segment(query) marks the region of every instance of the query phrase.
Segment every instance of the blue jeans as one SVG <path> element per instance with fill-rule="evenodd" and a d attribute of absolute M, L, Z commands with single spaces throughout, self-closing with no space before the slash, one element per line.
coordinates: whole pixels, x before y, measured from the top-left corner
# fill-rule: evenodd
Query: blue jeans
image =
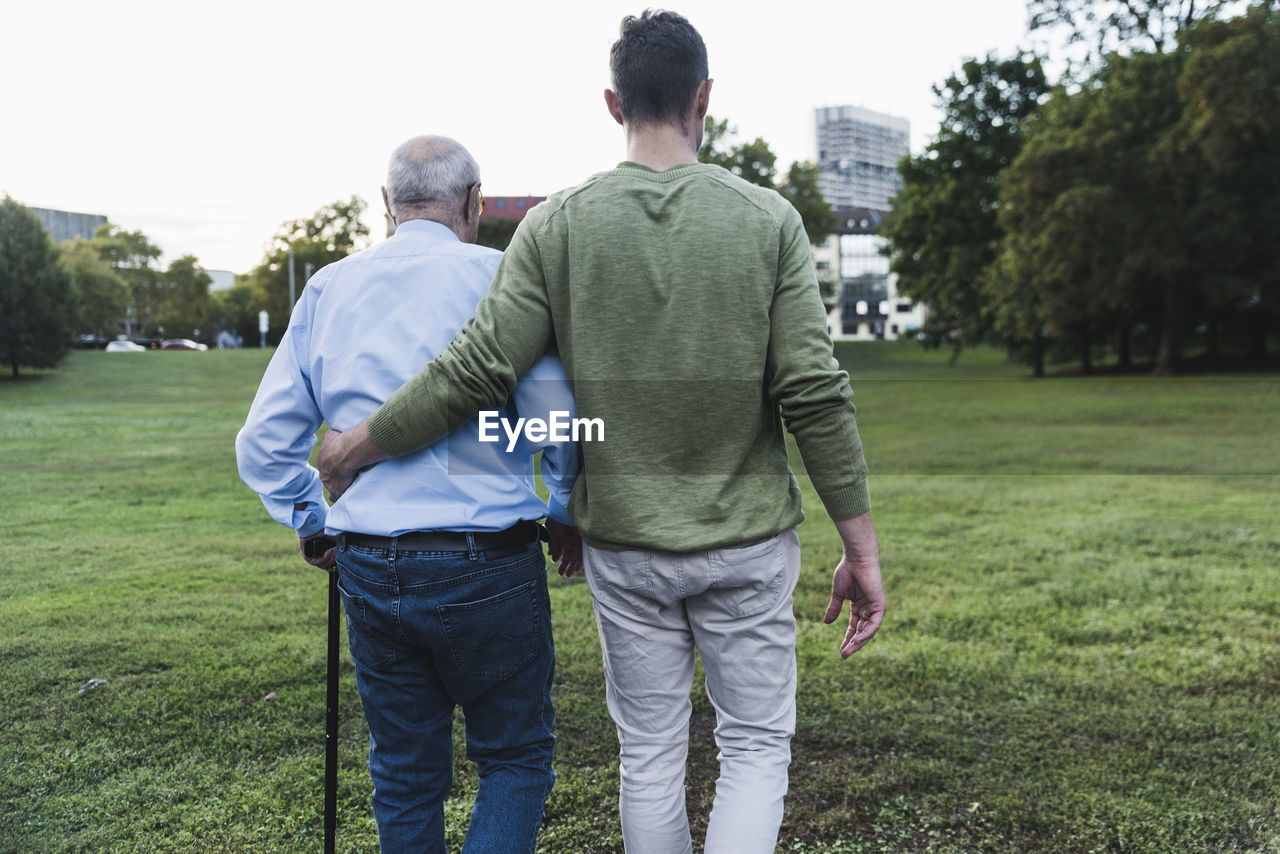
<path fill-rule="evenodd" d="M 398 549 L 392 539 L 384 549 L 348 545 L 344 539 L 338 548 L 339 586 L 346 612 L 358 687 L 370 731 L 369 767 L 374 784 L 373 804 L 382 852 L 445 852 L 443 805 L 452 785 L 452 723 L 455 706 L 463 707 L 468 757 L 478 766 L 479 786 L 463 850 L 464 854 L 533 852 L 546 798 L 554 781 L 551 689 L 554 657 L 544 557 L 538 542 L 514 553 L 492 557 L 483 552 L 415 552 Z"/>

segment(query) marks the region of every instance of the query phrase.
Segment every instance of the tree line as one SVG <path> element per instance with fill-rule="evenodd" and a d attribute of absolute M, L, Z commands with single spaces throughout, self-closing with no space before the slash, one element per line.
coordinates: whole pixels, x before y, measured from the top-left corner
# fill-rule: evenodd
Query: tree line
<path fill-rule="evenodd" d="M 56 247 L 35 214 L 8 196 L 0 201 L 0 357 L 17 378 L 20 366 L 52 367 L 60 360 L 78 335 L 99 339 L 114 338 L 123 322 L 131 335 L 145 336 L 163 331 L 168 337 L 195 337 L 207 314 L 209 276 L 199 268 L 196 258 L 189 255 L 174 260 L 164 271 L 155 266 L 161 253 L 140 231 L 129 232 L 112 225 L 101 226 L 90 241 L 80 237 Z"/>
<path fill-rule="evenodd" d="M 200 267 L 197 257 L 185 254 L 162 269 L 158 265 L 162 252 L 142 231 L 128 231 L 112 223 L 99 227 L 92 239 L 80 238 L 55 246 L 36 215 L 12 198 L 0 199 L 0 356 L 16 378 L 20 366 L 54 367 L 77 339 L 100 342 L 123 334 L 132 339 L 189 338 L 212 343 L 223 330 L 244 341 L 258 340 L 258 312 L 268 310 L 271 343 L 278 341 L 289 319 L 288 254 L 294 253 L 295 294 L 300 293 L 307 274 L 368 244 L 369 228 L 360 220 L 366 205 L 357 195 L 322 207 L 309 217 L 284 222 L 269 242 L 262 261 L 231 288 L 210 293 L 211 277 Z"/>
<path fill-rule="evenodd" d="M 1043 375 L 1047 359 L 1076 360 L 1090 373 L 1099 358 L 1114 358 L 1122 369 L 1148 360 L 1157 374 L 1177 373 L 1193 345 L 1212 366 L 1229 355 L 1263 357 L 1280 318 L 1280 51 L 1280 19 L 1274 2 L 1256 2 L 1234 17 L 1224 15 L 1229 4 L 1166 0 L 1034 0 L 1029 4 L 1031 28 L 1057 28 L 1088 50 L 1051 86 L 1042 57 L 1025 52 L 1009 58 L 972 59 L 936 88 L 944 117 L 935 140 L 899 165 L 904 185 L 881 229 L 900 292 L 929 306 L 925 343 L 936 345 L 998 344 Z"/>

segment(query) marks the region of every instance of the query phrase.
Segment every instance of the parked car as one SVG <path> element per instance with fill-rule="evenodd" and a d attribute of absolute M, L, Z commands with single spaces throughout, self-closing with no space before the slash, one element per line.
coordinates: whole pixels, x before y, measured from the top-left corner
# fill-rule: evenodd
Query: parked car
<path fill-rule="evenodd" d="M 160 344 L 160 349 L 185 350 L 196 350 L 203 351 L 208 349 L 208 345 L 189 339 L 167 339 Z"/>
<path fill-rule="evenodd" d="M 105 352 L 145 352 L 147 348 L 128 340 L 121 339 L 108 342 L 105 347 Z"/>

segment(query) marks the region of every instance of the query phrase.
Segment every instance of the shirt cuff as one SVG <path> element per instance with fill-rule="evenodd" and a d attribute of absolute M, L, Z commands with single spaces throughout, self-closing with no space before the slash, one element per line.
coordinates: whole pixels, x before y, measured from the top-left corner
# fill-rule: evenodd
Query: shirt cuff
<path fill-rule="evenodd" d="M 575 527 L 577 526 L 564 504 L 553 496 L 548 502 L 548 518 L 568 526 Z"/>
<path fill-rule="evenodd" d="M 309 505 L 305 510 L 295 510 L 293 514 L 293 526 L 299 538 L 304 539 L 324 531 L 326 514 L 313 505 Z"/>

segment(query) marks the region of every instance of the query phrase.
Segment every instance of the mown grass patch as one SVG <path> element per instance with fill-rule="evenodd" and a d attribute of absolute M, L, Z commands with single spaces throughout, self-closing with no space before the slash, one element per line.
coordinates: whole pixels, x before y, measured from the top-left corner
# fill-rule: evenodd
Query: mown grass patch
<path fill-rule="evenodd" d="M 1128 377 L 1034 379 L 981 351 L 948 368 L 945 355 L 883 343 L 840 347 L 857 395 L 891 607 L 880 637 L 847 663 L 838 658 L 839 628 L 820 624 L 839 542 L 805 481 L 804 570 L 796 595 L 801 673 L 792 783 L 779 852 L 1280 852 L 1280 587 L 1275 568 L 1280 546 L 1280 386 L 1275 375 L 1154 380 Z M 299 561 L 291 534 L 273 523 L 236 476 L 232 444 L 269 354 L 250 352 L 74 354 L 62 369 L 20 383 L 0 382 L 0 703 L 0 852 L 314 851 L 319 849 L 323 751 L 325 579 Z M 557 643 L 558 783 L 548 803 L 540 845 L 547 852 L 618 852 L 616 739 L 602 697 L 599 652 L 586 586 L 551 577 Z M 344 656 L 340 850 L 376 851 L 365 759 L 366 738 L 349 662 Z M 697 683 L 688 791 L 695 831 L 704 828 L 716 773 L 712 713 Z M 449 834 L 459 843 L 476 782 L 462 754 L 459 731 Z M 96 677 L 107 683 L 80 696 L 78 687 Z"/>

